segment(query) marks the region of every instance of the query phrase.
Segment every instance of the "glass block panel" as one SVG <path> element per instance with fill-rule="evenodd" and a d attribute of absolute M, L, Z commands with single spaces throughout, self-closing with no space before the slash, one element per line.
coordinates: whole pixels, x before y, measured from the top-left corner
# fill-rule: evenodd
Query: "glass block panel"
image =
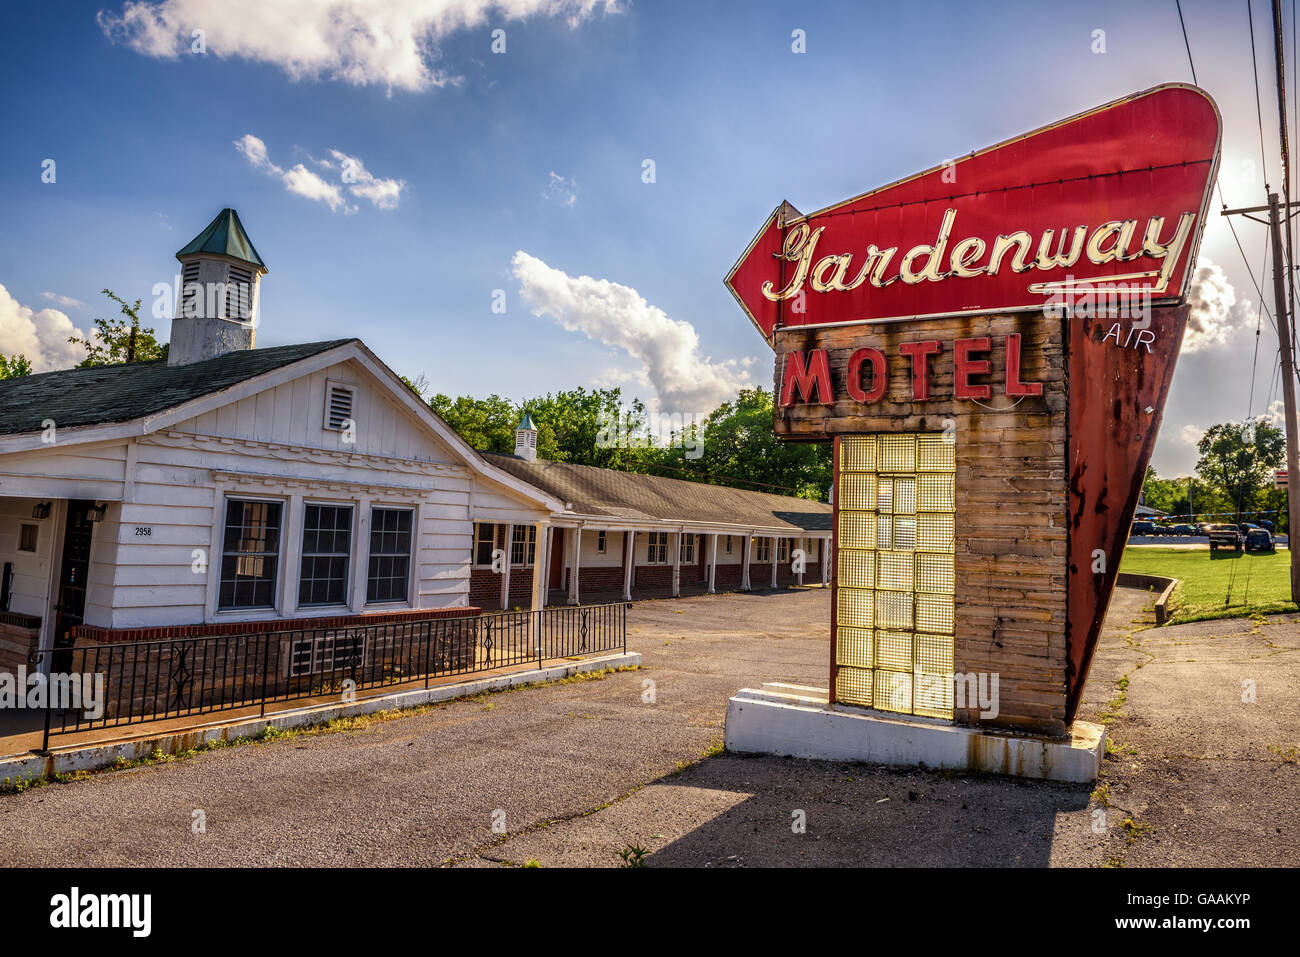
<path fill-rule="evenodd" d="M 896 672 L 878 669 L 874 672 L 874 707 L 878 709 L 907 713 L 912 713 L 912 704 L 913 676 L 908 672 Z"/>
<path fill-rule="evenodd" d="M 840 510 L 839 517 L 838 544 L 840 548 L 867 548 L 872 549 L 877 547 L 877 515 L 870 512 Z"/>
<path fill-rule="evenodd" d="M 858 473 L 842 474 L 839 485 L 840 493 L 839 505 L 841 509 L 860 510 L 876 508 L 877 478 L 874 474 Z"/>
<path fill-rule="evenodd" d="M 836 606 L 837 627 L 856 627 L 871 628 L 874 622 L 874 593 L 870 590 L 847 588 L 837 588 Z"/>
<path fill-rule="evenodd" d="M 916 516 L 894 516 L 892 530 L 891 547 L 898 550 L 914 550 L 916 541 Z"/>
<path fill-rule="evenodd" d="M 876 553 L 878 569 L 876 587 L 884 590 L 913 592 L 914 564 L 912 552 L 890 551 L 880 551 Z"/>
<path fill-rule="evenodd" d="M 908 434 L 902 435 L 878 435 L 878 471 L 883 472 L 916 472 L 916 436 Z"/>
<path fill-rule="evenodd" d="M 954 556 L 949 553 L 928 553 L 922 552 L 915 555 L 915 580 L 916 590 L 921 593 L 933 593 L 950 595 L 954 594 Z"/>
<path fill-rule="evenodd" d="M 909 592 L 876 591 L 875 596 L 875 609 L 874 622 L 878 628 L 891 629 L 910 629 L 913 625 L 913 595 Z"/>
<path fill-rule="evenodd" d="M 914 638 L 914 662 L 916 671 L 952 676 L 954 663 L 954 638 L 950 635 L 934 635 L 917 633 Z"/>
<path fill-rule="evenodd" d="M 917 594 L 916 599 L 916 629 L 921 630 L 949 634 L 954 631 L 954 597 L 950 594 Z"/>
<path fill-rule="evenodd" d="M 955 471 L 955 434 L 927 433 L 917 436 L 917 452 L 916 471 L 939 471 L 951 473 Z"/>
<path fill-rule="evenodd" d="M 917 512 L 916 479 L 912 478 L 895 478 L 893 484 L 893 512 L 897 514 L 911 514 Z"/>
<path fill-rule="evenodd" d="M 876 667 L 899 671 L 911 671 L 913 666 L 913 637 L 910 633 L 902 632 L 880 631 L 875 636 Z"/>
<path fill-rule="evenodd" d="M 873 688 L 873 673 L 870 669 L 853 667 L 839 667 L 836 676 L 836 697 L 839 702 L 868 707 L 874 707 Z"/>
<path fill-rule="evenodd" d="M 859 471 L 873 472 L 877 470 L 877 436 L 870 435 L 841 436 L 840 445 L 840 472 Z"/>
<path fill-rule="evenodd" d="M 952 552 L 954 548 L 954 518 L 952 514 L 932 513 L 924 513 L 917 516 L 916 549 L 922 551 L 935 551 Z"/>
<path fill-rule="evenodd" d="M 934 473 L 920 473 L 916 480 L 916 511 L 952 511 L 954 507 L 954 476 L 950 474 Z"/>
<path fill-rule="evenodd" d="M 953 715 L 953 681 L 951 675 L 918 672 L 915 676 L 915 681 L 912 713 L 924 716 L 951 719 Z"/>
<path fill-rule="evenodd" d="M 839 553 L 838 584 L 843 587 L 873 589 L 876 583 L 876 552 L 865 549 L 852 549 L 840 548 Z"/>
<path fill-rule="evenodd" d="M 935 433 L 842 437 L 836 491 L 839 508 L 837 571 L 836 700 L 889 711 L 951 719 L 953 715 L 955 447 L 951 437 Z"/>
<path fill-rule="evenodd" d="M 853 627 L 842 627 L 837 629 L 836 654 L 837 665 L 868 668 L 874 667 L 874 653 L 873 632 L 869 629 Z"/>

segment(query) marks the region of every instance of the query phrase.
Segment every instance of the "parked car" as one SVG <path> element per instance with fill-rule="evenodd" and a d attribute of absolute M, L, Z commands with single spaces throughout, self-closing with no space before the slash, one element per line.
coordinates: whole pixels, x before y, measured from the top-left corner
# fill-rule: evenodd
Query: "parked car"
<path fill-rule="evenodd" d="M 1255 527 L 1248 532 L 1245 538 L 1244 547 L 1245 551 L 1275 551 L 1275 544 L 1272 534 L 1266 529 L 1259 527 Z"/>
<path fill-rule="evenodd" d="M 1149 536 L 1154 534 L 1154 526 L 1152 522 L 1148 521 L 1134 521 L 1131 526 L 1130 536 Z"/>
<path fill-rule="evenodd" d="M 1267 530 L 1271 533 L 1275 533 L 1275 526 L 1273 521 L 1261 519 L 1258 523 L 1259 525 Z"/>
<path fill-rule="evenodd" d="M 1229 548 L 1237 552 L 1241 552 L 1243 548 L 1243 539 L 1241 531 L 1235 524 L 1212 524 L 1207 527 L 1211 554 L 1220 548 Z"/>
<path fill-rule="evenodd" d="M 1174 533 L 1180 536 L 1193 536 L 1197 534 L 1197 530 L 1196 527 L 1190 524 L 1180 524 L 1175 526 L 1174 527 Z"/>

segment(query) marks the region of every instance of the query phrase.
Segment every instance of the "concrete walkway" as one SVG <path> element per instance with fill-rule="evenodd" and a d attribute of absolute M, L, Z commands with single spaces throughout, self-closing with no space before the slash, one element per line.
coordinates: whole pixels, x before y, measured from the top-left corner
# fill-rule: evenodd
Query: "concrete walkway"
<path fill-rule="evenodd" d="M 1142 630 L 1148 594 L 1121 590 L 1113 605 L 1081 716 L 1094 721 L 1117 709 L 1109 728 L 1120 752 L 1107 760 L 1100 789 L 830 763 L 714 755 L 729 693 L 766 681 L 825 683 L 828 592 L 812 589 L 775 594 L 728 595 L 639 603 L 629 615 L 629 650 L 643 653 L 643 670 L 442 705 L 425 713 L 342 732 L 298 736 L 0 797 L 0 864 L 356 864 L 494 866 L 511 863 L 619 865 L 619 852 L 639 845 L 647 866 L 891 865 L 1300 865 L 1298 728 L 1294 688 L 1300 687 L 1299 627 L 1292 616 Z M 1254 680 L 1255 704 L 1241 702 L 1241 681 Z M 203 810 L 207 833 L 192 833 L 194 811 Z"/>

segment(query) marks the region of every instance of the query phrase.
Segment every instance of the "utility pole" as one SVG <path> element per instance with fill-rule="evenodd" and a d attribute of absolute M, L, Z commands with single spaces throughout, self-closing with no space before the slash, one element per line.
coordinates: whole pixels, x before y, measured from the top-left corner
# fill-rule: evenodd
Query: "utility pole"
<path fill-rule="evenodd" d="M 1285 420 L 1287 475 L 1288 549 L 1290 558 L 1291 599 L 1300 605 L 1300 550 L 1296 548 L 1297 505 L 1300 500 L 1300 450 L 1297 445 L 1297 419 L 1295 389 L 1295 370 L 1292 350 L 1291 319 L 1287 296 L 1287 265 L 1282 242 L 1282 206 L 1276 193 L 1269 192 L 1267 205 L 1221 211 L 1224 216 L 1240 214 L 1270 227 L 1273 257 L 1274 315 L 1278 332 Z M 1264 220 L 1249 214 L 1267 211 L 1270 218 Z M 1289 229 L 1290 208 L 1300 203 L 1287 203 L 1287 217 Z"/>

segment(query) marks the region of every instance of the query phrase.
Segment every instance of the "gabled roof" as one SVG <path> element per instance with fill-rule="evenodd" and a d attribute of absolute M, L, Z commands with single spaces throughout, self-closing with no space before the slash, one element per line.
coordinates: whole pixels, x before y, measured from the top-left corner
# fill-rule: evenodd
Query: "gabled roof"
<path fill-rule="evenodd" d="M 581 465 L 540 460 L 531 462 L 509 454 L 481 453 L 488 462 L 571 505 L 575 515 L 605 517 L 639 522 L 692 523 L 824 532 L 832 529 L 832 505 L 794 497 Z"/>
<path fill-rule="evenodd" d="M 226 389 L 241 382 L 356 340 L 337 339 L 320 342 L 238 351 L 197 363 L 169 366 L 165 360 L 125 365 L 78 368 L 0 380 L 0 435 L 41 432 L 44 419 L 53 420 L 57 429 L 125 422 L 153 414 Z"/>
<path fill-rule="evenodd" d="M 224 208 L 202 232 L 176 254 L 177 258 L 202 253 L 210 253 L 231 257 L 257 266 L 264 272 L 268 271 L 249 239 L 235 210 L 231 208 Z"/>

